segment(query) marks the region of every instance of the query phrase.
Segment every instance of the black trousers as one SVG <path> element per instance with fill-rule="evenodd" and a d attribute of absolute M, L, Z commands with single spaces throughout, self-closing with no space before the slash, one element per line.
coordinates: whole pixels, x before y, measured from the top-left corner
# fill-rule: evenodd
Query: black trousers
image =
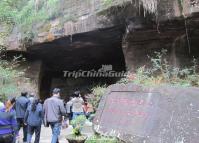
<path fill-rule="evenodd" d="M 27 125 L 24 125 L 24 119 L 22 118 L 17 118 L 17 122 L 18 130 L 19 131 L 22 126 L 23 130 L 23 142 L 27 142 Z"/>
<path fill-rule="evenodd" d="M 34 143 L 39 143 L 40 142 L 40 138 L 41 126 L 32 126 L 28 125 L 28 133 L 27 140 L 28 138 L 28 143 L 31 143 L 31 139 L 33 134 L 35 133 L 35 139 Z"/>
<path fill-rule="evenodd" d="M 0 135 L 0 143 L 13 143 L 14 141 L 14 136 L 11 134 L 7 134 L 5 135 Z"/>

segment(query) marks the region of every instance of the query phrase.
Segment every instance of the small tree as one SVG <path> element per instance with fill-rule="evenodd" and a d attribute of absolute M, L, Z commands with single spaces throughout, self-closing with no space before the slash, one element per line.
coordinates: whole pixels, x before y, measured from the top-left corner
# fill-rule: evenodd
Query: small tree
<path fill-rule="evenodd" d="M 75 119 L 71 121 L 71 125 L 72 124 L 74 128 L 73 129 L 73 134 L 76 136 L 81 136 L 81 134 L 82 136 L 81 131 L 86 121 L 86 117 L 83 115 L 78 116 L 76 119 Z"/>

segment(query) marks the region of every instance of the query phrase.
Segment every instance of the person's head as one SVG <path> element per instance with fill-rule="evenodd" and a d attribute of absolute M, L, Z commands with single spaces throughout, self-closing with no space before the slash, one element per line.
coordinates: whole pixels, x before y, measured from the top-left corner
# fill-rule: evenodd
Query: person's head
<path fill-rule="evenodd" d="M 36 108 L 39 102 L 39 99 L 34 99 L 31 106 L 31 111 L 34 111 L 32 112 L 36 111 Z"/>
<path fill-rule="evenodd" d="M 16 98 L 14 97 L 12 98 L 10 98 L 10 100 L 11 104 L 15 104 L 16 100 Z"/>
<path fill-rule="evenodd" d="M 26 97 L 27 97 L 27 94 L 29 93 L 25 92 L 21 92 L 21 96 Z"/>
<path fill-rule="evenodd" d="M 15 98 L 12 98 L 8 99 L 5 103 L 5 107 L 7 112 L 9 112 L 12 108 L 15 103 L 16 99 Z"/>
<path fill-rule="evenodd" d="M 73 94 L 74 97 L 80 97 L 80 91 L 75 91 Z"/>
<path fill-rule="evenodd" d="M 39 99 L 39 103 L 42 104 L 45 102 L 41 99 Z"/>
<path fill-rule="evenodd" d="M 29 94 L 29 97 L 35 97 L 35 92 L 34 94 L 33 92 Z"/>
<path fill-rule="evenodd" d="M 58 88 L 54 88 L 52 93 L 54 97 L 55 96 L 60 96 L 60 91 L 62 91 Z"/>

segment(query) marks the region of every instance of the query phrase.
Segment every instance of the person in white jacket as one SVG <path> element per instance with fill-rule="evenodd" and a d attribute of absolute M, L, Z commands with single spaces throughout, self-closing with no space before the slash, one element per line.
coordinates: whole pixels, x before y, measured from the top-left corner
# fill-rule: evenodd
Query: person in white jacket
<path fill-rule="evenodd" d="M 81 98 L 80 93 L 81 92 L 77 91 L 75 92 L 74 93 L 74 98 L 72 100 L 72 109 L 73 117 L 72 118 L 74 119 L 78 116 L 80 115 L 84 115 L 83 104 L 84 104 L 84 100 Z"/>

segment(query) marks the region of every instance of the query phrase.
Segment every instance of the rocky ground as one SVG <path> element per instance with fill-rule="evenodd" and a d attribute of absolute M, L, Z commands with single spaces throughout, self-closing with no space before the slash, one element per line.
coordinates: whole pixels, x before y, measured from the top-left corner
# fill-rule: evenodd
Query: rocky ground
<path fill-rule="evenodd" d="M 51 136 L 52 134 L 50 126 L 49 128 L 47 128 L 43 126 L 42 127 L 41 132 L 40 143 L 50 143 L 51 141 Z M 65 137 L 67 135 L 72 133 L 72 126 L 70 126 L 66 129 L 62 129 L 61 132 L 61 134 L 59 139 L 59 143 L 68 143 L 68 142 Z M 82 133 L 87 135 L 89 136 L 93 134 L 91 123 L 90 125 L 89 123 L 85 125 L 83 129 Z M 22 139 L 23 135 L 22 128 L 20 131 L 20 138 L 18 143 L 23 143 Z M 32 142 L 34 142 L 34 137 L 33 135 Z"/>
<path fill-rule="evenodd" d="M 40 143 L 50 143 L 51 141 L 51 136 L 52 134 L 50 126 L 49 128 L 47 128 L 43 126 L 42 127 L 41 134 Z M 66 129 L 62 129 L 59 141 L 61 143 L 68 143 L 68 142 L 65 138 L 66 135 L 71 133 L 72 129 L 71 125 L 70 127 Z M 23 133 L 21 128 L 20 135 L 20 140 L 19 138 L 20 142 L 18 143 L 23 143 L 22 139 L 23 137 Z M 32 142 L 34 141 L 34 137 L 33 135 Z"/>

